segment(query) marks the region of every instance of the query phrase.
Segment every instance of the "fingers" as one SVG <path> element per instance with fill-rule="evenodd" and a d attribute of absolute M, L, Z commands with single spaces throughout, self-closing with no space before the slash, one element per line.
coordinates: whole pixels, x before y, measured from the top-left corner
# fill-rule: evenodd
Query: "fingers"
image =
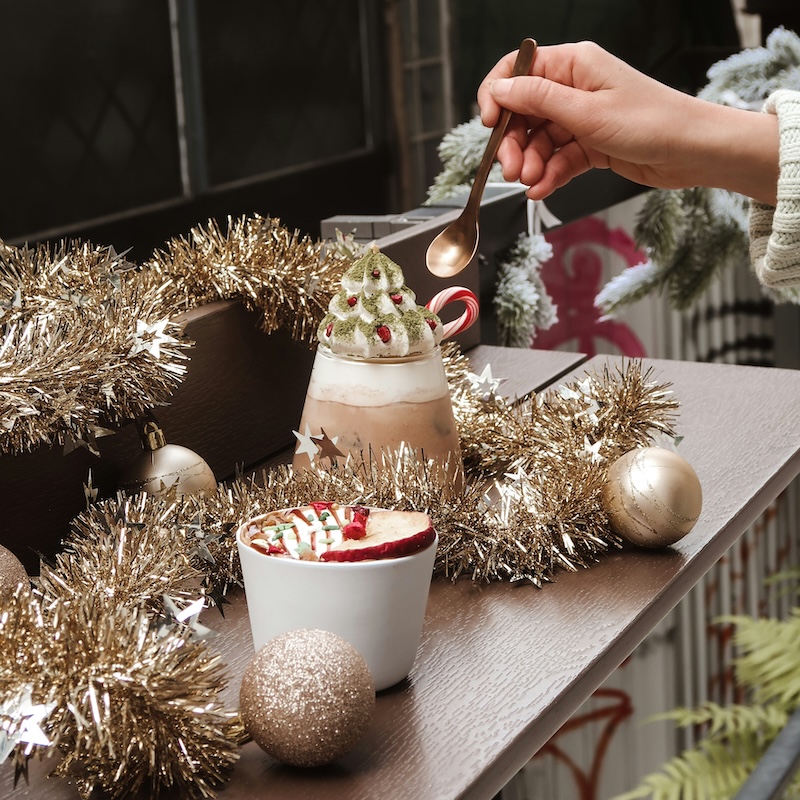
<path fill-rule="evenodd" d="M 498 150 L 497 159 L 501 163 L 504 180 L 511 182 L 521 181 L 521 173 L 524 161 L 523 150 L 513 138 L 506 136 L 502 141 Z"/>
<path fill-rule="evenodd" d="M 591 91 L 602 87 L 605 78 L 620 61 L 593 42 L 578 43 L 550 46 L 540 46 L 537 50 L 531 73 L 535 81 L 525 77 L 511 79 L 517 51 L 507 54 L 498 61 L 479 86 L 477 97 L 483 123 L 488 126 L 495 125 L 502 106 L 531 115 L 552 118 L 553 111 L 558 109 L 558 102 L 565 99 L 570 93 L 557 93 L 558 88 L 586 91 Z M 505 85 L 495 82 L 513 79 L 511 94 L 501 96 Z M 551 102 L 546 106 L 540 106 L 548 97 Z"/>
<path fill-rule="evenodd" d="M 538 179 L 530 182 L 526 195 L 532 199 L 537 200 L 545 198 L 577 176 L 587 171 L 593 166 L 588 155 L 577 142 L 572 141 L 554 152 L 552 156 L 544 163 Z"/>
<path fill-rule="evenodd" d="M 528 133 L 524 121 L 518 117 L 511 118 L 519 124 L 510 127 L 498 153 L 498 159 L 502 165 L 504 178 L 509 181 L 519 181 L 528 185 L 532 185 L 540 180 L 546 164 L 552 158 L 556 151 L 572 140 L 571 133 L 552 123 L 541 123 Z"/>

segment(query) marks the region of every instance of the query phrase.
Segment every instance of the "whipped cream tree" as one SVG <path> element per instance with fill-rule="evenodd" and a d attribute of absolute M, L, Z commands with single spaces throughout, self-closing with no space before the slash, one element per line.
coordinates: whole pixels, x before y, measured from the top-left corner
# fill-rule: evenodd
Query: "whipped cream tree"
<path fill-rule="evenodd" d="M 438 316 L 423 306 L 417 305 L 415 293 L 406 285 L 402 269 L 373 244 L 366 254 L 357 260 L 343 275 L 340 289 L 331 299 L 327 313 L 318 329 L 319 341 L 334 353 L 363 358 L 400 357 L 414 354 L 431 352 L 442 340 L 443 326 Z"/>

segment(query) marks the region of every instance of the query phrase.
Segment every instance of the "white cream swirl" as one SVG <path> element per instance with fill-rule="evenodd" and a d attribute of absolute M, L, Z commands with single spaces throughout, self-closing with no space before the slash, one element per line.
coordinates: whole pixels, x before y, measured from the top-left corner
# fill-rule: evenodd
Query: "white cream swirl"
<path fill-rule="evenodd" d="M 361 358 L 399 357 L 431 352 L 442 340 L 443 326 L 438 316 L 423 306 L 417 305 L 415 293 L 405 284 L 402 269 L 374 245 L 367 253 L 356 261 L 343 275 L 340 289 L 329 303 L 328 312 L 318 328 L 319 341 L 335 353 Z"/>

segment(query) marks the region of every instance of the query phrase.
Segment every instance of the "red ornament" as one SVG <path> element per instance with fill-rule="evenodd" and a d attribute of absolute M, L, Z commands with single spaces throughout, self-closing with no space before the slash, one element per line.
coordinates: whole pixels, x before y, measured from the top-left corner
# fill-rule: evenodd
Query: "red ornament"
<path fill-rule="evenodd" d="M 401 304 L 403 300 L 403 296 L 399 293 L 395 293 L 390 295 L 391 300 L 397 305 Z"/>
<path fill-rule="evenodd" d="M 381 325 L 376 328 L 376 333 L 383 343 L 387 343 L 391 338 L 391 332 L 389 328 L 385 325 Z"/>
<path fill-rule="evenodd" d="M 432 318 L 426 318 L 426 321 L 432 331 L 436 329 L 437 325 L 437 320 Z"/>
<path fill-rule="evenodd" d="M 347 304 L 351 307 L 355 306 L 357 302 L 357 298 L 354 296 L 352 296 L 347 299 Z"/>
<path fill-rule="evenodd" d="M 379 278 L 380 276 L 380 272 L 378 269 L 374 269 L 371 274 L 373 278 Z"/>
<path fill-rule="evenodd" d="M 332 332 L 333 327 L 333 323 L 329 323 L 326 328 L 325 335 L 326 333 L 326 337 L 330 337 Z"/>

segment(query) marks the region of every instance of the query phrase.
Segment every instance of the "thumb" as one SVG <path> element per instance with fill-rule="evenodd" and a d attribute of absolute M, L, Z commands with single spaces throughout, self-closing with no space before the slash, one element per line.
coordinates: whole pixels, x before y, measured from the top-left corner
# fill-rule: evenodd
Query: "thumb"
<path fill-rule="evenodd" d="M 515 113 L 547 119 L 567 126 L 575 113 L 579 113 L 578 106 L 582 92 L 572 87 L 536 76 L 521 76 L 513 78 L 502 78 L 494 80 L 489 87 L 491 95 L 499 105 Z"/>

